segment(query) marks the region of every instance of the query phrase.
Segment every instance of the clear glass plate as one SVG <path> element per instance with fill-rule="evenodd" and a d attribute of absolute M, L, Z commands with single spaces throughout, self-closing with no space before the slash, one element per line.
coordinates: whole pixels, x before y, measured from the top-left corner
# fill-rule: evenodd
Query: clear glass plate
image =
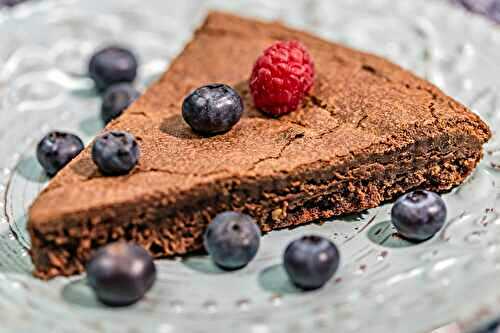
<path fill-rule="evenodd" d="M 30 1 L 11 11 L 0 11 L 0 300 L 1 331 L 106 332 L 270 332 L 365 332 L 422 333 L 453 321 L 467 330 L 500 313 L 500 205 L 500 142 L 498 134 L 500 115 L 497 83 L 500 76 L 500 32 L 491 24 L 440 1 L 391 0 L 210 1 L 118 0 L 54 1 Z M 265 236 L 258 257 L 245 269 L 230 273 L 219 271 L 204 255 L 158 261 L 159 279 L 145 299 L 134 306 L 122 309 L 107 309 L 95 301 L 83 277 L 58 278 L 46 283 L 33 278 L 28 251 L 30 242 L 25 229 L 27 208 L 47 181 L 34 156 L 36 142 L 51 128 L 76 132 L 88 142 L 102 127 L 99 118 L 100 102 L 85 74 L 88 56 L 99 46 L 115 42 L 129 46 L 139 54 L 141 62 L 138 84 L 142 90 L 158 77 L 190 37 L 192 31 L 203 18 L 208 8 L 223 8 L 240 14 L 280 20 L 324 37 L 385 56 L 427 78 L 480 114 L 495 131 L 495 136 L 487 146 L 484 161 L 467 182 L 444 197 L 449 207 L 449 218 L 446 228 L 430 241 L 415 246 L 395 237 L 389 221 L 390 205 L 385 205 L 360 215 L 338 218 L 331 222 L 271 233 Z M 306 293 L 298 291 L 287 280 L 281 265 L 282 251 L 290 240 L 307 233 L 317 233 L 329 237 L 341 247 L 342 263 L 336 276 L 323 290 Z"/>

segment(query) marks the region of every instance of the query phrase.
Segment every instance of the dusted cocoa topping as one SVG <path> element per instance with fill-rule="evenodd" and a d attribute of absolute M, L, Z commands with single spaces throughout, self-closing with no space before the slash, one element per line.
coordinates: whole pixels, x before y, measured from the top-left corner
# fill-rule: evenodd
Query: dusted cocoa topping
<path fill-rule="evenodd" d="M 363 211 L 415 188 L 445 191 L 462 182 L 473 170 L 482 157 L 482 145 L 490 138 L 490 130 L 479 117 L 432 85 L 384 59 L 334 44 L 277 23 L 266 23 L 221 13 L 211 13 L 191 41 L 163 77 L 118 118 L 107 125 L 106 130 L 126 131 L 134 135 L 140 147 L 141 158 L 130 174 L 108 178 L 99 172 L 87 148 L 57 175 L 35 201 L 29 212 L 29 230 L 32 241 L 31 253 L 37 276 L 43 278 L 80 273 L 94 250 L 105 244 L 122 239 L 135 241 L 157 257 L 185 253 L 202 248 L 203 233 L 209 221 L 218 213 L 228 210 L 240 211 L 255 218 L 263 232 L 298 225 L 343 214 Z M 249 92 L 248 81 L 255 60 L 264 49 L 279 40 L 298 40 L 306 46 L 314 60 L 317 75 L 313 88 L 297 110 L 278 119 L 270 118 L 255 109 Z M 240 121 L 228 133 L 204 138 L 193 132 L 182 118 L 181 107 L 184 97 L 195 88 L 212 82 L 222 82 L 236 88 L 244 101 L 245 111 Z"/>

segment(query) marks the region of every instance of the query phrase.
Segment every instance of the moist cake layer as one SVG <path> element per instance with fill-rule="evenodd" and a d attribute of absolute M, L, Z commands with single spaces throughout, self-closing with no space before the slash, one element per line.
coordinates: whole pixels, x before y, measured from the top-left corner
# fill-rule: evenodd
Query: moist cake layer
<path fill-rule="evenodd" d="M 37 276 L 44 278 L 81 272 L 93 249 L 117 239 L 135 240 L 156 256 L 180 254 L 202 247 L 201 236 L 209 220 L 218 212 L 229 209 L 243 211 L 255 217 L 264 231 L 296 225 L 341 214 L 362 211 L 417 187 L 441 191 L 458 184 L 472 171 L 481 158 L 483 144 L 491 136 L 488 127 L 475 115 L 432 85 L 382 58 L 356 51 L 274 23 L 265 23 L 220 13 L 212 13 L 162 78 L 119 118 L 108 125 L 107 129 L 126 130 L 135 135 L 140 145 L 141 157 L 139 164 L 128 176 L 106 177 L 99 173 L 87 149 L 57 175 L 35 201 L 29 212 L 29 229 L 32 240 L 32 256 Z M 253 108 L 248 89 L 248 79 L 253 63 L 263 49 L 275 41 L 297 39 L 306 45 L 316 63 L 317 78 L 312 91 L 299 110 L 277 119 L 267 117 Z M 184 96 L 199 85 L 220 81 L 234 86 L 244 98 L 246 111 L 241 121 L 229 133 L 207 138 L 196 135 L 182 119 L 180 109 Z"/>

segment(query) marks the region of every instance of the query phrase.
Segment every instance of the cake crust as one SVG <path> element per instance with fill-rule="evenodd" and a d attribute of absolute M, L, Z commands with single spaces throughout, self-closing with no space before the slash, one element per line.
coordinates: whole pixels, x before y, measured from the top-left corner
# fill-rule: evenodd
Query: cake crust
<path fill-rule="evenodd" d="M 126 130 L 137 138 L 141 151 L 140 163 L 128 176 L 104 177 L 91 160 L 89 147 L 60 172 L 30 207 L 28 227 L 32 242 L 31 254 L 37 276 L 43 278 L 80 273 L 95 248 L 120 239 L 135 241 L 157 257 L 185 253 L 202 248 L 202 233 L 213 215 L 225 210 L 238 210 L 254 216 L 264 232 L 372 208 L 409 190 L 417 188 L 444 191 L 462 182 L 473 170 L 482 157 L 482 146 L 490 137 L 490 130 L 479 117 L 426 81 L 379 57 L 350 49 L 286 27 L 278 23 L 266 23 L 214 11 L 196 32 L 194 37 L 160 80 L 122 115 L 107 126 L 106 130 Z M 317 77 L 312 91 L 297 111 L 277 119 L 267 117 L 253 107 L 247 81 L 253 64 L 262 50 L 275 41 L 296 39 L 306 45 L 316 63 Z M 229 133 L 207 138 L 195 134 L 183 120 L 180 111 L 184 96 L 200 85 L 221 82 L 234 86 L 243 98 L 246 110 L 240 122 Z"/>

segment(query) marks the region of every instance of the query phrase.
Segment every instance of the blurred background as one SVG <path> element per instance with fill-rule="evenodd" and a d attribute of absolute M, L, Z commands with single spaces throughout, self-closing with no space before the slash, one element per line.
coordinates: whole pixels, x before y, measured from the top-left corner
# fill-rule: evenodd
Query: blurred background
<path fill-rule="evenodd" d="M 442 0 L 445 1 L 451 1 L 453 4 L 464 7 L 467 10 L 484 15 L 498 23 L 500 23 L 500 0 Z M 22 3 L 30 1 L 31 0 L 0 0 L 0 8 L 14 7 Z"/>

